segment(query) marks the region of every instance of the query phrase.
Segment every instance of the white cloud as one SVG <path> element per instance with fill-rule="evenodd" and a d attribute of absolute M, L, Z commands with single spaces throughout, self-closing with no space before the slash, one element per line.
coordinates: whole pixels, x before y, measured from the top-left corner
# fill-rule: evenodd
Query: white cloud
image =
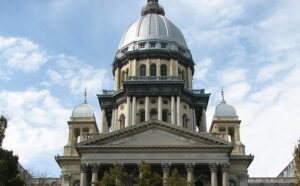
<path fill-rule="evenodd" d="M 53 84 L 61 86 L 65 86 L 69 88 L 73 94 L 82 94 L 85 88 L 87 88 L 89 94 L 94 95 L 99 92 L 105 85 L 109 85 L 110 79 L 108 78 L 106 69 L 98 69 L 94 68 L 90 65 L 84 64 L 75 58 L 63 55 L 55 56 L 55 65 L 50 68 L 47 73 L 50 78 Z"/>
<path fill-rule="evenodd" d="M 247 70 L 239 67 L 236 68 L 230 68 L 219 70 L 219 73 L 218 78 L 221 83 L 225 86 L 230 84 L 246 80 Z"/>
<path fill-rule="evenodd" d="M 47 62 L 47 58 L 48 58 L 47 54 L 38 45 L 27 39 L 23 38 L 4 37 L 0 37 L 0 62 L 3 69 L 4 63 L 8 67 L 12 69 L 15 69 L 20 70 L 26 72 L 31 72 L 39 70 L 40 66 Z"/>
<path fill-rule="evenodd" d="M 201 60 L 196 64 L 195 69 L 194 78 L 199 81 L 205 81 L 206 77 L 207 74 L 209 69 L 213 63 L 212 59 L 210 58 L 206 58 L 202 60 Z"/>
<path fill-rule="evenodd" d="M 7 91 L 0 92 L 0 101 L 1 109 L 5 110 L 5 114 L 9 117 L 9 125 L 6 132 L 6 137 L 4 141 L 4 148 L 13 150 L 17 154 L 19 155 L 20 161 L 23 165 L 28 166 L 35 162 L 35 158 L 39 157 L 42 153 L 54 154 L 60 151 L 67 141 L 67 137 L 68 129 L 66 121 L 68 120 L 71 112 L 70 109 L 63 106 L 59 103 L 57 99 L 52 96 L 49 90 L 38 90 L 29 90 L 17 92 Z"/>

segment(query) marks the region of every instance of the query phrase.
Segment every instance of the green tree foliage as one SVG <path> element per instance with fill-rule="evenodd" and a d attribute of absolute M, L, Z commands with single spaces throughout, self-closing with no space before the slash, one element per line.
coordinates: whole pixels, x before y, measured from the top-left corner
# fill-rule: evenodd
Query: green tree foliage
<path fill-rule="evenodd" d="M 295 172 L 297 180 L 297 186 L 300 186 L 300 141 L 298 141 L 298 145 L 296 147 L 294 153 L 294 155 L 295 167 L 296 165 L 295 170 L 296 168 Z"/>
<path fill-rule="evenodd" d="M 20 177 L 19 178 L 18 161 L 18 157 L 13 155 L 13 152 L 0 149 L 0 186 L 23 186 L 24 184 L 24 183 Z"/>
<path fill-rule="evenodd" d="M 99 185 L 102 186 L 127 186 L 129 182 L 129 176 L 126 172 L 121 164 L 116 164 L 115 166 L 111 167 L 109 171 L 104 173 L 104 175 Z"/>
<path fill-rule="evenodd" d="M 144 162 L 142 162 L 140 166 L 140 175 L 137 179 L 137 182 L 139 186 L 158 186 L 162 185 L 162 179 L 160 175 L 151 171 L 151 166 L 148 164 Z"/>
<path fill-rule="evenodd" d="M 178 170 L 176 168 L 172 170 L 171 174 L 168 178 L 168 185 L 171 186 L 183 186 L 187 185 L 187 183 L 186 178 L 179 174 Z"/>

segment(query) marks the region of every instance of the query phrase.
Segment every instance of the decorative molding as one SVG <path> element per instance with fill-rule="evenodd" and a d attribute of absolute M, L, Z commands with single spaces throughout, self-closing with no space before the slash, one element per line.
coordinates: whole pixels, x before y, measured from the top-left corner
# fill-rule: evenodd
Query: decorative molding
<path fill-rule="evenodd" d="M 186 164 L 186 169 L 187 173 L 193 173 L 194 169 L 194 164 L 190 163 Z"/>
<path fill-rule="evenodd" d="M 162 166 L 163 173 L 165 173 L 169 174 L 170 170 L 170 164 L 168 163 L 163 163 Z"/>
<path fill-rule="evenodd" d="M 63 178 L 65 182 L 69 182 L 70 181 L 72 176 L 69 174 L 63 174 Z"/>
<path fill-rule="evenodd" d="M 218 166 L 216 163 L 211 163 L 213 164 L 209 164 L 209 168 L 211 173 L 216 172 L 217 172 Z"/>
<path fill-rule="evenodd" d="M 221 164 L 221 166 L 222 170 L 221 168 L 222 172 L 229 172 L 230 164 L 228 163 L 225 163 Z"/>
<path fill-rule="evenodd" d="M 238 177 L 240 181 L 246 181 L 244 180 L 248 179 L 248 175 L 246 174 L 239 174 Z"/>
<path fill-rule="evenodd" d="M 87 173 L 88 166 L 85 164 L 81 164 L 80 167 L 80 172 L 83 173 Z"/>
<path fill-rule="evenodd" d="M 97 164 L 92 164 L 92 173 L 98 173 L 99 171 L 99 165 Z"/>

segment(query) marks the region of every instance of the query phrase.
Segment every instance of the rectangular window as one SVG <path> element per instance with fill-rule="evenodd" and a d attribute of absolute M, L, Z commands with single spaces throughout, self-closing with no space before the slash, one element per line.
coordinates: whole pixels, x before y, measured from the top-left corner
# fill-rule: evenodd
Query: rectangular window
<path fill-rule="evenodd" d="M 156 43 L 152 42 L 151 41 L 150 46 L 151 48 L 155 48 L 156 47 Z"/>
<path fill-rule="evenodd" d="M 165 43 L 161 43 L 161 48 L 166 48 L 167 46 L 167 44 Z"/>
<path fill-rule="evenodd" d="M 145 43 L 140 43 L 139 46 L 140 50 L 141 49 L 145 48 Z"/>

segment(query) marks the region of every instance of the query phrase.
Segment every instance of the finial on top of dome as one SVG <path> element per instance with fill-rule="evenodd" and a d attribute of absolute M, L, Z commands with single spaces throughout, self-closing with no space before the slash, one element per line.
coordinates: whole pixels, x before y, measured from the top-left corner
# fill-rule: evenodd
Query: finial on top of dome
<path fill-rule="evenodd" d="M 224 90 L 223 87 L 221 91 L 222 99 L 221 103 L 226 103 L 225 99 L 224 96 L 225 98 L 224 94 Z"/>
<path fill-rule="evenodd" d="M 87 101 L 87 88 L 85 88 L 84 95 L 84 102 L 86 105 Z"/>
<path fill-rule="evenodd" d="M 141 15 L 144 16 L 148 14 L 157 14 L 162 15 L 164 16 L 165 14 L 164 9 L 159 5 L 159 1 L 157 0 L 147 0 L 147 5 L 143 7 Z"/>

